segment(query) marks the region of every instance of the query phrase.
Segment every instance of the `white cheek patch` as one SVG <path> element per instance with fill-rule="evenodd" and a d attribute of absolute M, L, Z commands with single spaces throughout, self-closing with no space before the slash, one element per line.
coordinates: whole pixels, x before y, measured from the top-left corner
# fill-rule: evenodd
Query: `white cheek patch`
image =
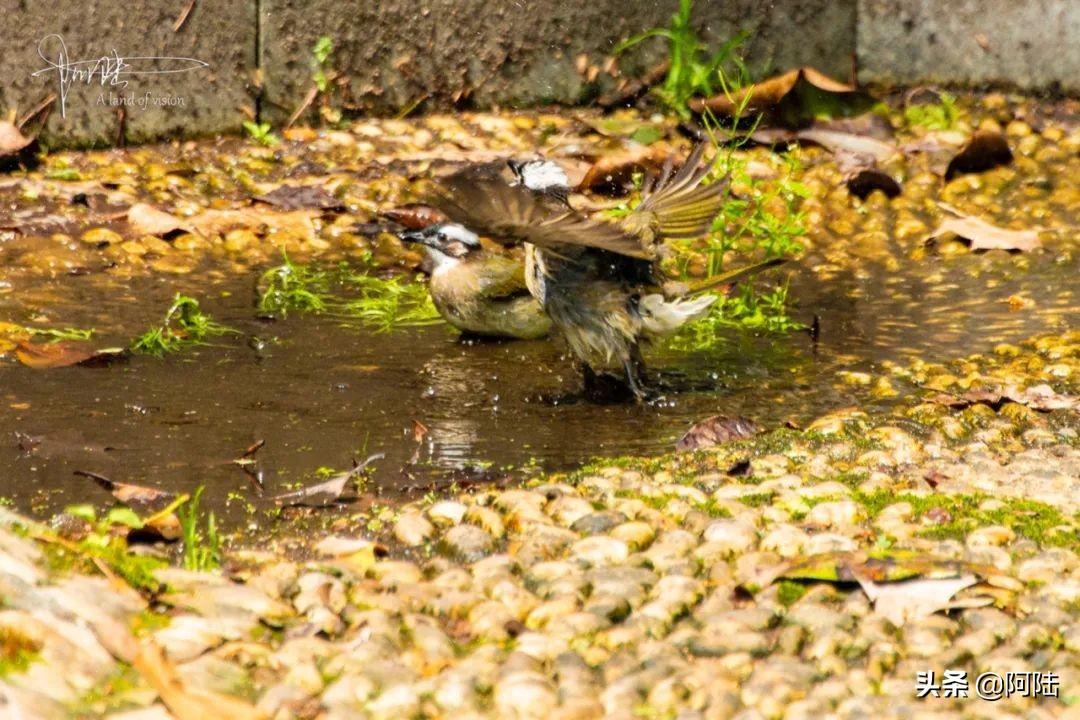
<path fill-rule="evenodd" d="M 441 227 L 440 231 L 442 235 L 448 238 L 462 243 L 468 246 L 475 246 L 479 245 L 479 238 L 477 234 L 458 224 L 448 224 Z"/>
<path fill-rule="evenodd" d="M 569 188 L 569 180 L 564 170 L 557 164 L 551 161 L 532 161 L 524 164 L 521 169 L 522 184 L 530 190 L 541 191 L 557 188 Z"/>

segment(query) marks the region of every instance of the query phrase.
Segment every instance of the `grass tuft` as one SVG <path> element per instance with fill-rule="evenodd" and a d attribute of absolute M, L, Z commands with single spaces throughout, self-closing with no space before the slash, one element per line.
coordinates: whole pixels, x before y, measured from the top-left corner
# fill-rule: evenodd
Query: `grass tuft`
<path fill-rule="evenodd" d="M 135 340 L 130 348 L 137 353 L 158 356 L 177 351 L 193 345 L 204 344 L 208 337 L 236 332 L 231 329 L 217 323 L 202 311 L 197 300 L 181 294 L 177 294 L 165 315 L 161 325 L 148 331 Z"/>

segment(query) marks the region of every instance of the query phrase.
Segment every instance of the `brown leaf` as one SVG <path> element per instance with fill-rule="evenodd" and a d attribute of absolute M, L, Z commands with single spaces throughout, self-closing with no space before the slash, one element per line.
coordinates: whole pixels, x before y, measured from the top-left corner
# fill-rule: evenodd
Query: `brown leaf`
<path fill-rule="evenodd" d="M 150 235 L 167 238 L 183 232 L 192 232 L 192 226 L 168 213 L 144 203 L 137 203 L 129 208 L 126 215 L 127 222 L 134 231 L 141 235 Z"/>
<path fill-rule="evenodd" d="M 656 146 L 630 144 L 622 150 L 602 156 L 587 171 L 577 187 L 581 190 L 589 190 L 614 194 L 621 194 L 631 183 L 632 176 L 636 173 L 658 173 L 669 158 L 668 152 Z"/>
<path fill-rule="evenodd" d="M 80 365 L 90 367 L 104 365 L 127 356 L 127 351 L 121 348 L 97 349 L 86 343 L 75 341 L 66 341 L 47 343 L 37 343 L 23 341 L 18 343 L 15 353 L 17 358 L 23 365 L 36 369 L 48 369 Z"/>
<path fill-rule="evenodd" d="M 156 691 L 162 702 L 177 720 L 203 720 L 207 718 L 227 718 L 231 720 L 262 720 L 266 715 L 243 700 L 204 689 L 190 687 L 159 645 L 149 638 L 138 639 L 121 623 L 103 615 L 95 618 L 91 624 L 94 632 L 102 646 L 117 659 L 128 664 Z"/>
<path fill-rule="evenodd" d="M 264 203 L 287 210 L 313 209 L 324 210 L 345 210 L 344 204 L 322 187 L 317 185 L 307 185 L 297 186 L 283 185 L 267 193 L 256 197 L 255 201 Z"/>
<path fill-rule="evenodd" d="M 644 75 L 639 78 L 626 79 L 619 83 L 613 91 L 599 97 L 596 102 L 601 108 L 609 109 L 618 106 L 629 106 L 642 96 L 652 87 L 664 79 L 670 67 L 670 60 L 665 59 L 648 69 Z"/>
<path fill-rule="evenodd" d="M 412 421 L 412 433 L 414 441 L 418 443 L 422 442 L 429 432 L 429 428 L 418 420 L 414 419 Z"/>
<path fill-rule="evenodd" d="M 705 100 L 697 99 L 690 100 L 690 108 L 696 112 L 702 112 L 706 109 L 725 115 L 731 115 L 746 102 L 744 113 L 755 113 L 773 108 L 781 103 L 801 84 L 832 94 L 854 94 L 858 92 L 856 87 L 833 79 L 810 67 L 802 67 L 765 80 L 732 93 L 730 98 L 724 93 Z"/>
<path fill-rule="evenodd" d="M 897 152 L 896 146 L 891 143 L 868 136 L 864 136 L 842 131 L 811 127 L 797 132 L 796 136 L 799 140 L 808 141 L 821 146 L 835 153 L 843 151 L 853 154 L 868 156 L 878 161 L 887 159 Z"/>
<path fill-rule="evenodd" d="M 927 240 L 932 241 L 946 233 L 952 233 L 968 241 L 973 251 L 997 249 L 1011 251 L 1032 251 L 1042 246 L 1036 230 L 1012 230 L 999 227 L 975 217 L 965 216 L 945 218 Z"/>
<path fill-rule="evenodd" d="M 26 148 L 33 142 L 34 138 L 25 136 L 16 125 L 8 121 L 0 121 L 0 158 L 16 155 Z"/>
<path fill-rule="evenodd" d="M 443 212 L 429 205 L 418 203 L 411 203 L 382 211 L 380 214 L 410 230 L 420 230 L 436 224 L 447 222 L 448 218 Z"/>
<path fill-rule="evenodd" d="M 1045 383 L 1022 390 L 1013 386 L 1003 388 L 970 390 L 959 396 L 942 393 L 931 396 L 928 401 L 958 409 L 965 408 L 975 404 L 985 404 L 997 410 L 1006 402 L 1018 403 L 1039 411 L 1064 410 L 1074 410 L 1080 407 L 1080 397 L 1058 393 Z"/>
<path fill-rule="evenodd" d="M 978 173 L 1012 162 L 1013 155 L 1003 134 L 999 131 L 981 130 L 976 132 L 949 163 L 945 172 L 945 179 L 950 180 L 957 175 L 967 173 Z"/>
<path fill-rule="evenodd" d="M 178 497 L 176 493 L 138 485 L 116 482 L 102 475 L 87 471 L 77 470 L 72 473 L 77 476 L 89 478 L 112 495 L 116 500 L 140 514 L 156 513 L 164 509 Z"/>
<path fill-rule="evenodd" d="M 353 492 L 354 480 L 373 462 L 385 456 L 381 452 L 369 457 L 362 463 L 354 463 L 354 467 L 347 471 L 338 474 L 323 482 L 269 498 L 275 503 L 283 507 L 311 507 L 316 508 L 329 507 L 342 502 L 354 501 L 356 497 Z"/>
<path fill-rule="evenodd" d="M 749 437 L 759 432 L 761 428 L 751 420 L 743 417 L 732 417 L 717 415 L 706 419 L 694 425 L 676 444 L 676 451 L 686 451 L 706 448 L 743 438 Z"/>

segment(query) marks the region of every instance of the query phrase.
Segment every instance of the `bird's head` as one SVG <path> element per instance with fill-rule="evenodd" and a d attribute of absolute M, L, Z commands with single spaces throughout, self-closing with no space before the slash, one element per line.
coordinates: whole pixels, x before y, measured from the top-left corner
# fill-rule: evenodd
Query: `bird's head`
<path fill-rule="evenodd" d="M 517 183 L 535 192 L 560 194 L 568 192 L 570 188 L 568 176 L 561 166 L 554 162 L 546 160 L 535 160 L 521 161 L 512 159 L 507 162 L 516 179 Z"/>
<path fill-rule="evenodd" d="M 402 241 L 421 244 L 437 268 L 443 264 L 453 264 L 462 260 L 472 253 L 480 251 L 482 247 L 478 235 L 457 223 L 438 223 L 419 230 L 409 230 L 401 232 L 399 236 Z"/>

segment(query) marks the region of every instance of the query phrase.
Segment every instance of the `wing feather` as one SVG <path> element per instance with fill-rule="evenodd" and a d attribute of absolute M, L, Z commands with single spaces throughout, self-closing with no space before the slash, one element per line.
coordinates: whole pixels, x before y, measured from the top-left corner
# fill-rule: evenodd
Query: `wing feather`
<path fill-rule="evenodd" d="M 591 219 L 565 206 L 543 201 L 543 197 L 524 187 L 510 185 L 499 179 L 487 177 L 467 169 L 442 179 L 434 203 L 454 221 L 506 245 L 512 245 L 526 242 L 547 248 L 569 245 L 592 247 L 639 259 L 651 259 L 652 255 L 643 247 L 638 239 L 615 224 Z"/>
<path fill-rule="evenodd" d="M 700 237 L 710 230 L 712 222 L 726 199 L 728 190 L 726 181 L 718 181 L 702 187 L 702 182 L 711 170 L 716 159 L 702 166 L 701 162 L 705 149 L 705 143 L 698 143 L 680 169 L 673 175 L 667 170 L 626 221 L 628 227 L 638 227 L 644 224 L 655 226 L 662 239 L 686 239 Z"/>

